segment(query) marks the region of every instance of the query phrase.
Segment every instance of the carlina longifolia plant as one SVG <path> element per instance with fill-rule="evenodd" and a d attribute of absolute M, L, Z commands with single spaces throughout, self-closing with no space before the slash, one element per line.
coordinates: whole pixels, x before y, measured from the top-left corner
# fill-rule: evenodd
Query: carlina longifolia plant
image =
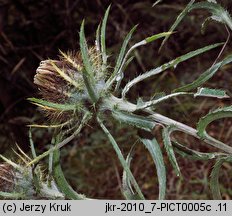
<path fill-rule="evenodd" d="M 45 198 L 50 199 L 89 199 L 84 195 L 80 194 L 73 190 L 66 180 L 60 165 L 60 149 L 77 137 L 80 132 L 91 119 L 95 119 L 98 124 L 112 145 L 123 168 L 122 183 L 122 191 L 125 199 L 145 199 L 143 193 L 130 169 L 130 163 L 132 159 L 133 147 L 127 156 L 123 155 L 116 141 L 118 137 L 113 137 L 105 124 L 110 115 L 119 122 L 151 133 L 157 125 L 162 126 L 162 135 L 164 146 L 171 164 L 177 176 L 182 176 L 175 154 L 179 154 L 190 159 L 207 160 L 216 161 L 210 176 L 210 187 L 214 199 L 221 199 L 219 187 L 219 172 L 223 162 L 232 162 L 232 147 L 210 136 L 206 131 L 207 126 L 215 120 L 232 116 L 232 106 L 222 107 L 212 111 L 200 119 L 196 129 L 157 113 L 156 109 L 159 104 L 179 95 L 188 95 L 193 100 L 198 97 L 213 97 L 223 99 L 229 97 L 224 90 L 202 87 L 220 68 L 232 62 L 232 54 L 219 61 L 219 58 L 229 39 L 225 42 L 210 45 L 200 48 L 178 57 L 156 68 L 150 70 L 132 79 L 123 86 L 121 84 L 128 65 L 133 61 L 133 51 L 137 48 L 163 38 L 163 42 L 160 49 L 188 13 L 197 9 L 204 9 L 209 11 L 211 15 L 206 21 L 210 19 L 222 23 L 228 31 L 232 31 L 232 20 L 228 12 L 215 1 L 206 1 L 196 2 L 192 0 L 179 15 L 169 31 L 150 36 L 128 48 L 128 45 L 136 26 L 128 33 L 123 42 L 114 67 L 109 67 L 108 59 L 109 55 L 106 49 L 105 37 L 106 25 L 110 7 L 106 11 L 105 15 L 96 32 L 95 46 L 87 46 L 84 30 L 84 20 L 82 23 L 79 34 L 80 50 L 67 53 L 60 51 L 60 56 L 58 60 L 46 60 L 41 62 L 33 79 L 38 88 L 42 99 L 29 98 L 30 101 L 38 106 L 50 120 L 50 124 L 40 126 L 54 129 L 54 135 L 51 141 L 50 149 L 37 156 L 30 132 L 30 140 L 32 153 L 29 157 L 18 147 L 19 153 L 16 153 L 20 159 L 21 163 L 17 164 L 3 156 L 4 163 L 0 165 L 1 196 L 6 198 L 21 199 Z M 193 82 L 173 90 L 171 94 L 158 94 L 147 102 L 138 97 L 137 103 L 130 102 L 127 94 L 132 87 L 146 79 L 162 73 L 167 69 L 175 67 L 180 63 L 215 48 L 221 46 L 221 52 L 215 62 Z M 159 199 L 165 199 L 166 183 L 166 170 L 160 146 L 153 134 L 153 139 L 141 137 L 141 142 L 152 156 L 156 168 L 159 185 Z M 217 148 L 218 152 L 203 153 L 187 147 L 175 140 L 170 134 L 179 131 L 203 141 L 207 144 Z M 49 158 L 48 174 L 44 174 L 44 169 L 40 162 L 45 156 Z"/>

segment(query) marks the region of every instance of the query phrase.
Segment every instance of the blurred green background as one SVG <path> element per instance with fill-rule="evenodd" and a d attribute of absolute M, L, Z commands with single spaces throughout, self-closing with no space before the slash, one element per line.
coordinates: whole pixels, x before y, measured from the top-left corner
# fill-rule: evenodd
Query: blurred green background
<path fill-rule="evenodd" d="M 78 34 L 81 22 L 85 17 L 86 29 L 86 34 L 89 44 L 94 44 L 95 32 L 98 24 L 101 20 L 108 5 L 112 4 L 107 27 L 107 43 L 109 58 L 112 68 L 122 42 L 128 31 L 135 25 L 140 24 L 131 41 L 131 45 L 143 39 L 148 36 L 168 30 L 178 15 L 184 8 L 189 0 L 164 0 L 152 8 L 154 1 L 138 0 L 112 1 L 62 0 L 0 0 L 0 153 L 17 160 L 17 156 L 12 153 L 16 142 L 25 152 L 29 152 L 28 124 L 41 123 L 47 121 L 36 107 L 28 102 L 25 98 L 38 96 L 38 91 L 33 82 L 33 77 L 40 61 L 48 58 L 56 59 L 59 49 L 63 51 L 78 50 Z M 122 170 L 115 154 L 105 136 L 94 123 L 85 128 L 77 139 L 68 144 L 62 151 L 62 163 L 67 179 L 77 191 L 93 198 L 116 199 L 123 199 L 120 191 Z M 178 27 L 176 32 L 168 41 L 159 54 L 158 51 L 161 41 L 156 42 L 138 49 L 135 54 L 136 58 L 127 69 L 124 84 L 128 80 L 146 71 L 189 51 L 214 43 L 226 41 L 228 34 L 224 25 L 214 22 L 209 22 L 203 35 L 201 31 L 201 25 L 209 15 L 208 11 L 197 10 L 190 13 Z M 167 199 L 211 199 L 208 183 L 208 178 L 214 161 L 203 162 L 184 159 L 177 155 L 183 178 L 176 177 L 165 154 L 165 160 L 168 172 L 167 181 Z M 131 101 L 135 101 L 138 95 L 146 99 L 158 92 L 169 92 L 176 87 L 192 81 L 202 72 L 212 64 L 220 51 L 220 47 L 181 64 L 175 69 L 168 70 L 164 73 L 138 85 L 130 92 L 129 97 Z M 119 124 L 110 118 L 108 125 L 126 156 L 132 144 L 137 143 L 136 150 L 132 164 L 132 169 L 147 199 L 157 199 L 158 189 L 155 168 L 150 157 L 142 145 L 138 142 L 137 131 L 131 127 Z M 231 103 L 231 99 L 224 100 L 206 99 L 194 99 L 187 97 L 181 97 L 161 104 L 157 111 L 170 117 L 194 127 L 199 118 L 204 115 L 211 109 Z M 231 76 L 232 66 L 230 65 L 221 69 L 205 86 L 215 88 L 224 88 L 231 97 L 232 95 L 232 80 Z M 210 125 L 209 130 L 211 135 L 231 145 L 232 123 L 230 119 L 223 119 Z M 232 196 L 232 166 L 225 163 L 222 169 L 220 178 L 223 198 L 229 200 Z M 53 132 L 46 129 L 33 129 L 33 138 L 38 152 L 43 152 L 48 146 Z M 175 137 L 193 149 L 208 152 L 216 150 L 182 133 L 176 133 Z M 232 2 L 228 0 L 218 1 L 232 13 Z M 154 132 L 162 147 L 162 142 L 159 136 L 161 128 L 157 127 Z M 222 57 L 231 52 L 231 41 L 223 52 Z"/>

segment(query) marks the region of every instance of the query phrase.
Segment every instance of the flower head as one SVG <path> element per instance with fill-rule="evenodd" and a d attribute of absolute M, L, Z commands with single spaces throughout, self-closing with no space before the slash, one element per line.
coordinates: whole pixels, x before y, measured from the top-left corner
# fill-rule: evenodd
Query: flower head
<path fill-rule="evenodd" d="M 17 164 L 10 160 L 5 158 L 2 155 L 2 159 L 6 161 L 5 163 L 0 163 L 0 195 L 2 195 L 1 193 L 4 192 L 4 195 L 8 194 L 7 198 L 20 199 L 28 199 L 49 198 L 47 199 L 64 198 L 63 194 L 58 190 L 55 183 L 53 179 L 48 179 L 42 170 L 41 166 L 39 165 L 35 167 L 33 165 L 28 167 L 27 163 L 31 160 L 27 155 L 27 157 L 19 155 L 23 162 L 19 164 Z"/>
<path fill-rule="evenodd" d="M 85 81 L 83 77 L 83 65 L 80 53 L 78 52 L 70 52 L 66 54 L 60 51 L 61 55 L 59 60 L 48 60 L 42 61 L 36 71 L 36 74 L 34 78 L 34 83 L 38 86 L 41 95 L 44 101 L 44 103 L 37 101 L 32 101 L 41 107 L 53 122 L 58 123 L 63 123 L 68 121 L 71 119 L 78 119 L 82 113 L 83 108 L 88 109 L 86 106 L 89 96 L 85 85 Z M 106 75 L 102 71 L 102 67 L 101 56 L 98 50 L 94 47 L 89 49 L 89 58 L 94 70 L 92 72 L 94 79 L 94 83 L 96 87 L 95 91 L 99 93 L 104 89 Z"/>

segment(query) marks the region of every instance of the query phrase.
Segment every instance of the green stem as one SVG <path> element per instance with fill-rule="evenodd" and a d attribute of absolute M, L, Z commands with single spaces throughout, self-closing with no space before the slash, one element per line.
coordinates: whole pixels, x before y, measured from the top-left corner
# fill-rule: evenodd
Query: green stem
<path fill-rule="evenodd" d="M 196 129 L 193 128 L 180 122 L 179 122 L 155 112 L 148 108 L 144 108 L 146 109 L 141 110 L 150 115 L 147 118 L 152 120 L 158 123 L 168 126 L 175 126 L 177 131 L 181 131 L 194 137 L 200 140 L 203 138 L 198 135 L 198 134 Z M 111 95 L 110 97 L 106 98 L 104 98 L 102 107 L 100 108 L 103 110 L 108 110 L 113 111 L 114 109 L 118 109 L 118 110 L 132 113 L 136 111 L 137 106 L 136 105 L 125 100 L 124 99 L 115 97 Z M 208 135 L 208 136 L 204 137 L 203 141 L 208 144 L 222 150 L 227 153 L 232 154 L 232 147 L 225 144 Z"/>

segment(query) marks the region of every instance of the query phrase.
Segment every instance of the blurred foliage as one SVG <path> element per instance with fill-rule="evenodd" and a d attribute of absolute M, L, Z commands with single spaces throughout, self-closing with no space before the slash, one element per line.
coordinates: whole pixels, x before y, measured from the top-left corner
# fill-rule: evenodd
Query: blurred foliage
<path fill-rule="evenodd" d="M 36 111 L 35 107 L 25 100 L 28 97 L 36 96 L 37 90 L 33 83 L 33 77 L 40 61 L 49 58 L 55 59 L 59 49 L 64 51 L 73 50 L 78 50 L 78 32 L 82 19 L 86 20 L 86 34 L 90 44 L 95 42 L 93 40 L 98 22 L 102 19 L 104 12 L 108 5 L 112 2 L 112 7 L 107 27 L 107 45 L 111 61 L 113 62 L 124 37 L 133 25 L 139 24 L 132 41 L 137 42 L 155 33 L 167 31 L 177 16 L 183 9 L 189 1 L 185 0 L 163 0 L 158 5 L 152 6 L 155 1 L 128 0 L 124 1 L 90 1 L 84 0 L 66 1 L 43 0 L 39 1 L 27 0 L 0 0 L 0 141 L 1 153 L 11 155 L 11 147 L 18 143 L 24 151 L 29 151 L 28 129 L 26 125 L 33 123 L 40 123 L 44 121 L 40 112 Z M 74 187 L 89 197 L 98 198 L 121 199 L 120 187 L 122 171 L 115 154 L 103 133 L 93 123 L 81 133 L 79 137 L 62 150 L 62 163 L 67 178 Z M 137 50 L 135 60 L 128 68 L 126 76 L 129 79 L 151 68 L 190 51 L 208 44 L 225 41 L 228 35 L 224 26 L 214 22 L 209 23 L 203 35 L 201 31 L 201 25 L 209 13 L 199 10 L 191 12 L 178 28 L 176 33 L 171 37 L 160 53 L 158 53 L 160 41 Z M 182 171 L 183 179 L 176 177 L 172 168 L 168 166 L 167 199 L 210 199 L 207 177 L 212 167 L 212 163 L 194 161 L 190 161 L 177 157 L 180 166 Z M 155 77 L 138 85 L 129 94 L 131 98 L 144 97 L 156 92 L 169 91 L 180 85 L 191 81 L 212 64 L 217 57 L 219 50 L 214 50 L 179 65 L 176 69 L 168 70 L 160 76 Z M 232 100 L 223 101 L 212 99 L 198 99 L 194 103 L 184 96 L 181 101 L 173 99 L 161 105 L 158 111 L 170 117 L 191 125 L 210 110 Z M 151 159 L 144 148 L 138 142 L 132 165 L 132 169 L 147 198 L 156 200 L 158 192 L 158 185 Z M 117 140 L 126 156 L 132 144 L 137 143 L 137 131 L 119 124 L 112 119 L 110 127 L 113 134 L 117 134 Z M 232 65 L 221 69 L 214 78 L 207 83 L 208 87 L 224 88 L 232 97 L 232 79 L 230 73 Z M 231 145 L 232 123 L 230 119 L 215 121 L 210 127 L 213 135 Z M 44 151 L 49 143 L 52 132 L 45 129 L 33 129 L 33 139 L 39 152 Z M 230 174 L 232 169 L 231 165 L 225 163 L 221 172 L 223 198 L 232 199 L 231 182 L 232 178 Z M 205 151 L 209 149 L 191 137 L 179 133 L 175 135 L 186 144 L 197 150 Z M 230 0 L 218 1 L 231 12 L 232 4 Z M 223 55 L 230 51 L 226 48 Z M 230 42 L 227 47 L 232 47 Z M 220 128 L 219 134 L 216 128 Z"/>

